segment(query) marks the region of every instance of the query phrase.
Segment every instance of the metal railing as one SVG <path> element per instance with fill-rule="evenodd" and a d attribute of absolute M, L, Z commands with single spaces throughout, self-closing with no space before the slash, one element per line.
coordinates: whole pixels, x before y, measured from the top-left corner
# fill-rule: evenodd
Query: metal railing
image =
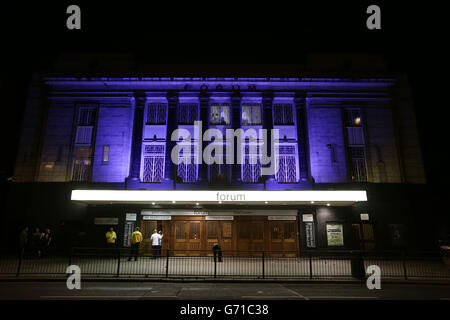
<path fill-rule="evenodd" d="M 68 265 L 78 265 L 83 275 L 94 276 L 125 277 L 182 278 L 204 278 L 221 279 L 232 278 L 273 279 L 360 278 L 367 277 L 366 271 L 368 266 L 375 265 L 380 267 L 382 277 L 408 279 L 421 278 L 450 279 L 450 258 L 428 253 L 380 252 L 363 253 L 358 251 L 315 251 L 303 252 L 298 257 L 298 252 L 256 251 L 223 251 L 215 259 L 212 251 L 198 250 L 163 250 L 159 256 L 153 256 L 153 250 L 139 250 L 139 254 L 129 248 L 72 248 L 70 255 L 48 254 L 40 258 L 24 255 L 16 256 L 0 255 L 0 275 L 64 275 Z"/>

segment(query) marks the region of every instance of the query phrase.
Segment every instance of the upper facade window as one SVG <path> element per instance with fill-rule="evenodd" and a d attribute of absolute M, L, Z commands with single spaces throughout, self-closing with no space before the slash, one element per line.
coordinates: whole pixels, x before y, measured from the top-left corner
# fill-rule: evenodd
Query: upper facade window
<path fill-rule="evenodd" d="M 75 142 L 72 157 L 72 181 L 78 181 L 82 182 L 91 180 L 93 153 L 92 147 L 94 142 L 93 136 L 96 118 L 96 106 L 92 105 L 93 106 L 82 106 L 78 108 L 77 120 L 76 121 Z"/>
<path fill-rule="evenodd" d="M 293 145 L 279 145 L 278 153 L 275 158 L 276 160 L 275 164 L 276 166 L 276 179 L 278 183 L 296 183 L 298 179 L 298 168 L 295 146 Z"/>
<path fill-rule="evenodd" d="M 361 109 L 355 109 L 346 109 L 345 112 L 346 116 L 347 138 L 347 144 L 348 152 L 350 160 L 350 170 L 351 180 L 355 182 L 364 182 L 368 180 L 367 173 L 366 159 L 365 148 L 365 139 L 364 135 L 362 114 Z"/>
<path fill-rule="evenodd" d="M 95 113 L 96 109 L 92 108 L 80 108 L 79 111 L 78 115 L 77 124 L 79 126 L 93 126 L 95 121 Z"/>
<path fill-rule="evenodd" d="M 210 107 L 210 114 L 209 118 L 210 124 L 217 125 L 229 125 L 230 123 L 230 105 L 227 103 L 212 103 Z"/>
<path fill-rule="evenodd" d="M 273 107 L 273 113 L 274 125 L 293 125 L 294 123 L 294 118 L 293 105 L 291 104 L 274 104 Z"/>
<path fill-rule="evenodd" d="M 143 159 L 141 173 L 142 171 L 142 181 L 148 183 L 157 183 L 162 181 L 164 177 L 165 163 L 165 144 L 154 144 L 143 144 Z"/>
<path fill-rule="evenodd" d="M 198 120 L 199 114 L 198 109 L 198 103 L 179 103 L 177 109 L 177 118 L 178 124 L 194 124 L 194 121 Z"/>
<path fill-rule="evenodd" d="M 258 125 L 262 124 L 261 108 L 261 104 L 259 103 L 246 103 L 242 105 L 241 122 L 242 125 Z"/>
<path fill-rule="evenodd" d="M 149 124 L 166 124 L 167 107 L 167 103 L 149 103 L 148 106 L 146 123 Z"/>

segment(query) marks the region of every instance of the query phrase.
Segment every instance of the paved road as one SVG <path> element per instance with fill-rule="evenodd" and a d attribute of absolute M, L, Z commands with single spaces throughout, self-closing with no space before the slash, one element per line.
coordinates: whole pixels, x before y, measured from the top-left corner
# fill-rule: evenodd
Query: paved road
<path fill-rule="evenodd" d="M 83 299 L 102 300 L 125 299 L 138 300 L 149 299 L 178 300 L 195 300 L 222 299 L 233 300 L 237 299 L 254 300 L 272 299 L 277 300 L 369 300 L 400 299 L 450 300 L 450 285 L 422 284 L 418 285 L 410 284 L 381 284 L 381 290 L 368 290 L 364 284 L 353 284 L 307 283 L 303 284 L 295 283 L 191 283 L 185 282 L 181 283 L 167 282 L 82 282 L 82 290 L 68 290 L 64 282 L 0 282 L 0 300 L 19 299 L 44 300 L 79 300 Z"/>

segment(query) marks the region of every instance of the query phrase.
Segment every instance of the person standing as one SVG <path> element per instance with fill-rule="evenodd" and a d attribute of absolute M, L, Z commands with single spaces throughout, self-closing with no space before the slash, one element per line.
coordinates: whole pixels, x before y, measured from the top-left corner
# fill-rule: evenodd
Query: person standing
<path fill-rule="evenodd" d="M 158 257 L 159 252 L 160 240 L 162 239 L 163 235 L 158 233 L 156 229 L 155 228 L 154 232 L 151 237 L 152 245 L 152 249 L 153 257 L 156 258 Z"/>
<path fill-rule="evenodd" d="M 28 242 L 28 227 L 26 226 L 22 231 L 19 236 L 19 257 L 23 257 L 23 255 L 25 252 Z"/>
<path fill-rule="evenodd" d="M 161 256 L 162 246 L 162 230 L 159 230 L 158 234 L 161 236 L 159 240 L 158 255 L 159 256 Z"/>
<path fill-rule="evenodd" d="M 47 228 L 44 234 L 43 244 L 43 248 L 42 246 L 43 252 L 41 253 L 48 253 L 51 244 L 53 239 L 52 238 L 51 232 L 49 228 Z"/>
<path fill-rule="evenodd" d="M 214 243 L 213 248 L 214 262 L 216 262 L 216 258 L 218 257 L 218 262 L 222 262 L 222 251 L 221 247 L 219 243 Z"/>
<path fill-rule="evenodd" d="M 110 227 L 109 231 L 105 234 L 107 247 L 110 248 L 114 248 L 115 246 L 115 242 L 117 238 L 117 236 L 115 232 L 114 231 L 113 227 Z"/>
<path fill-rule="evenodd" d="M 34 255 L 35 253 L 38 258 L 40 255 L 39 243 L 40 241 L 40 234 L 41 236 L 40 229 L 38 228 L 36 228 L 34 233 L 32 235 L 32 250 Z"/>
<path fill-rule="evenodd" d="M 140 231 L 139 227 L 136 227 L 134 232 L 132 233 L 131 240 L 131 244 L 132 248 L 131 250 L 131 254 L 128 260 L 129 261 L 133 260 L 132 259 L 133 254 L 136 262 L 138 259 L 139 249 L 140 245 L 143 240 L 143 237 L 141 232 Z"/>

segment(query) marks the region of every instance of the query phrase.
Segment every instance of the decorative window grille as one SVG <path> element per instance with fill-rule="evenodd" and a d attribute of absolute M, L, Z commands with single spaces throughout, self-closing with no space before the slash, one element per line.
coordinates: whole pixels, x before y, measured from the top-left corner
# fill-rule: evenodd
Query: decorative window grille
<path fill-rule="evenodd" d="M 76 136 L 75 143 L 78 144 L 91 144 L 93 128 L 92 126 L 78 126 L 76 132 Z"/>
<path fill-rule="evenodd" d="M 366 169 L 365 154 L 364 147 L 349 147 L 350 155 L 351 155 L 352 169 L 352 181 L 358 182 L 362 182 L 367 181 L 367 174 Z"/>
<path fill-rule="evenodd" d="M 198 166 L 195 162 L 195 152 L 194 145 L 191 145 L 191 153 L 187 155 L 183 155 L 183 150 L 180 150 L 178 161 L 177 174 L 183 183 L 193 183 L 197 181 L 198 170 Z"/>
<path fill-rule="evenodd" d="M 348 152 L 350 159 L 350 165 L 351 177 L 352 181 L 357 182 L 363 182 L 367 181 L 366 157 L 365 152 L 365 143 L 362 116 L 361 109 L 346 109 L 347 140 Z"/>
<path fill-rule="evenodd" d="M 229 166 L 226 164 L 219 164 L 216 163 L 209 165 L 209 174 L 210 182 L 213 183 L 225 183 L 229 182 Z"/>
<path fill-rule="evenodd" d="M 364 139 L 363 128 L 361 127 L 347 127 L 348 137 L 348 144 L 351 145 L 364 145 Z"/>
<path fill-rule="evenodd" d="M 242 166 L 242 181 L 245 183 L 257 183 L 261 176 L 261 164 L 260 159 L 258 153 L 259 147 L 255 148 L 255 153 L 250 153 L 250 148 L 247 144 L 244 149 L 244 160 Z"/>
<path fill-rule="evenodd" d="M 96 118 L 96 107 L 91 105 L 87 106 L 85 105 L 78 108 L 78 112 L 76 122 L 76 132 L 74 141 L 75 143 L 73 151 L 72 165 L 72 181 L 90 181 L 92 172 L 92 153 L 93 135 Z"/>
<path fill-rule="evenodd" d="M 280 183 L 293 183 L 297 182 L 297 165 L 295 151 L 295 146 L 279 146 L 278 154 L 275 159 L 276 163 L 275 162 L 276 168 L 276 180 Z"/>
<path fill-rule="evenodd" d="M 262 123 L 261 110 L 261 104 L 257 103 L 248 103 L 242 105 L 242 112 L 241 121 L 242 125 L 257 125 Z"/>
<path fill-rule="evenodd" d="M 195 120 L 198 120 L 198 103 L 180 103 L 179 105 L 178 103 L 177 114 L 177 120 L 179 124 L 193 124 Z"/>
<path fill-rule="evenodd" d="M 228 103 L 224 103 L 220 104 L 219 103 L 215 103 L 210 105 L 210 124 L 229 125 L 230 123 L 230 107 Z"/>
<path fill-rule="evenodd" d="M 290 125 L 294 124 L 294 120 L 293 105 L 291 104 L 274 104 L 273 107 L 273 112 L 274 124 L 277 125 Z"/>
<path fill-rule="evenodd" d="M 157 183 L 162 181 L 164 177 L 165 163 L 165 146 L 161 144 L 145 144 L 144 149 L 142 181 L 148 183 Z"/>
<path fill-rule="evenodd" d="M 78 146 L 75 150 L 75 155 L 73 163 L 72 181 L 79 181 L 77 182 L 89 181 L 91 177 L 92 150 L 90 146 Z"/>
<path fill-rule="evenodd" d="M 147 114 L 147 119 L 146 123 L 149 124 L 166 124 L 167 104 L 165 103 L 150 103 L 149 105 L 148 103 Z"/>
<path fill-rule="evenodd" d="M 164 175 L 164 171 L 165 159 L 164 155 L 153 155 L 149 156 L 144 156 L 143 178 L 143 182 L 161 182 L 163 179 Z"/>
<path fill-rule="evenodd" d="M 77 125 L 82 126 L 90 126 L 94 125 L 95 119 L 96 110 L 93 108 L 81 108 L 80 107 L 77 121 Z"/>

